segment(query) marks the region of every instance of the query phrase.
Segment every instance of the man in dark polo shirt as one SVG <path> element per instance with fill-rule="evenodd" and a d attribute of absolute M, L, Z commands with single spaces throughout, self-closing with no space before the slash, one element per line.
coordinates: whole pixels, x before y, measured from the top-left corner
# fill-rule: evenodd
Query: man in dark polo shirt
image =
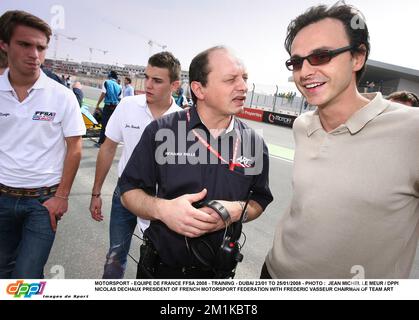
<path fill-rule="evenodd" d="M 141 218 L 151 220 L 150 227 L 145 231 L 146 245 L 142 247 L 137 278 L 208 278 L 221 277 L 216 258 L 226 233 L 243 221 L 256 220 L 273 199 L 268 183 L 269 163 L 268 150 L 262 138 L 234 116 L 243 110 L 247 89 L 247 74 L 243 64 L 225 47 L 213 47 L 197 55 L 191 62 L 189 73 L 192 96 L 196 107 L 169 115 L 151 123 L 145 130 L 122 175 L 119 183 L 124 207 Z M 215 200 L 221 214 L 201 203 Z M 250 194 L 250 201 L 245 209 L 245 203 Z M 194 248 L 197 239 L 202 244 Z M 226 272 L 227 277 L 235 274 Z"/>

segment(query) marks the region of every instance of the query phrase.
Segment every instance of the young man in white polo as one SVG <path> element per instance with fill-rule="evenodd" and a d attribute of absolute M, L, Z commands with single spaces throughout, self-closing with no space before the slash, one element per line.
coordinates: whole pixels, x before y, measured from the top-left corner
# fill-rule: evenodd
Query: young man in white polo
<path fill-rule="evenodd" d="M 0 31 L 0 47 L 7 55 L 9 68 L 0 79 L 0 271 L 0 278 L 43 278 L 43 268 L 46 263 L 54 241 L 57 223 L 67 211 L 70 191 L 81 160 L 82 136 L 86 131 L 76 98 L 71 91 L 46 76 L 40 68 L 45 58 L 46 51 L 51 34 L 51 30 L 47 23 L 28 13 L 21 11 L 8 11 L 1 19 L 7 18 L 7 22 Z"/>
<path fill-rule="evenodd" d="M 148 65 L 145 72 L 146 78 L 146 94 L 128 97 L 124 98 L 115 110 L 108 123 L 106 130 L 106 138 L 99 151 L 97 159 L 95 179 L 90 206 L 90 211 L 93 219 L 97 221 L 103 221 L 101 192 L 102 186 L 112 164 L 118 144 L 124 142 L 124 147 L 118 168 L 118 176 L 120 177 L 134 149 L 138 143 L 146 126 L 154 120 L 164 115 L 181 110 L 176 104 L 172 97 L 172 93 L 180 84 L 180 73 L 181 69 L 179 61 L 169 52 L 160 52 L 149 58 Z M 105 264 L 103 278 L 123 278 L 125 271 L 131 240 L 137 221 L 137 217 L 122 206 L 118 186 L 114 193 L 112 202 L 110 226 L 110 245 Z M 146 220 L 138 219 L 138 223 L 143 231 L 147 228 L 150 223 Z"/>

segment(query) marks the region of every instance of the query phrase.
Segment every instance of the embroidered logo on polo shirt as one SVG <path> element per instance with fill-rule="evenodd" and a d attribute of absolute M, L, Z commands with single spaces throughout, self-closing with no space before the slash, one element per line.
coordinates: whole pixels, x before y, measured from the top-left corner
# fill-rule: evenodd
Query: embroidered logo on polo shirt
<path fill-rule="evenodd" d="M 126 123 L 125 128 L 137 129 L 141 129 L 139 125 L 136 126 L 131 124 L 132 125 L 127 124 Z"/>
<path fill-rule="evenodd" d="M 56 113 L 52 112 L 42 111 L 36 111 L 34 115 L 33 116 L 32 120 L 41 121 L 53 121 L 55 117 Z"/>

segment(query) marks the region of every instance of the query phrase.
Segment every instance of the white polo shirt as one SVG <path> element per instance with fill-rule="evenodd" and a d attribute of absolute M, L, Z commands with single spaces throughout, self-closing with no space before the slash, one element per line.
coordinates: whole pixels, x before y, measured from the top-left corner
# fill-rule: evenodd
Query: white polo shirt
<path fill-rule="evenodd" d="M 41 71 L 39 78 L 30 90 L 28 96 L 23 102 L 19 102 L 17 95 L 9 82 L 8 69 L 0 78 L 0 183 L 9 186 L 19 188 L 35 188 L 51 186 L 60 183 L 61 179 L 66 151 L 65 137 L 80 136 L 85 134 L 85 127 L 77 100 L 72 91 L 55 81 L 49 78 Z"/>
<path fill-rule="evenodd" d="M 124 147 L 122 153 L 118 166 L 118 176 L 121 176 L 130 158 L 133 151 L 140 140 L 145 128 L 153 121 L 155 120 L 147 104 L 145 95 L 137 95 L 123 98 L 114 111 L 107 125 L 105 135 L 113 141 L 117 143 L 124 143 Z M 182 111 L 183 109 L 178 106 L 172 98 L 172 103 L 169 109 L 163 114 L 166 115 L 173 112 Z M 142 230 L 145 230 L 149 225 L 149 221 L 139 218 L 138 221 Z"/>

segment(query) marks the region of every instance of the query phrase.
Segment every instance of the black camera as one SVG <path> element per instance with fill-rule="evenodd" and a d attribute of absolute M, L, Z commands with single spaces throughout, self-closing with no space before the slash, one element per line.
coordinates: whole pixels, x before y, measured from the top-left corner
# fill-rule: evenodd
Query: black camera
<path fill-rule="evenodd" d="M 231 218 L 226 208 L 220 203 L 213 200 L 207 202 L 203 201 L 192 204 L 196 208 L 208 207 L 216 211 L 223 220 L 226 226 L 224 236 L 220 246 L 215 250 L 209 241 L 206 235 L 196 238 L 187 238 L 187 243 L 190 251 L 197 260 L 201 263 L 204 268 L 210 269 L 215 272 L 215 278 L 234 278 L 237 264 L 243 260 L 243 256 L 240 252 L 241 247 L 239 241 L 242 231 L 242 219 L 245 211 L 246 211 L 249 200 L 248 199 L 243 210 L 241 217 L 237 222 L 231 224 Z M 250 198 L 251 191 L 248 197 Z"/>

